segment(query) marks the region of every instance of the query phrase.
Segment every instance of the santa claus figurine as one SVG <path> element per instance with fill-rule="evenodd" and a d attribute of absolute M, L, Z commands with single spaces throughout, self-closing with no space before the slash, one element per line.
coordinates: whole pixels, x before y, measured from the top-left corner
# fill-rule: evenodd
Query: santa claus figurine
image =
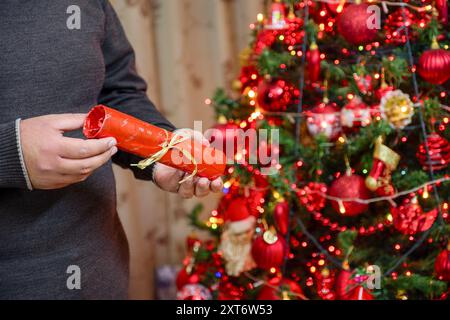
<path fill-rule="evenodd" d="M 222 233 L 220 246 L 219 249 L 222 253 L 223 257 L 226 262 L 225 268 L 228 275 L 231 276 L 238 276 L 243 272 L 256 267 L 251 255 L 252 239 L 253 237 L 256 219 L 250 212 L 247 199 L 243 197 L 232 200 L 224 214 L 225 226 L 224 232 Z"/>

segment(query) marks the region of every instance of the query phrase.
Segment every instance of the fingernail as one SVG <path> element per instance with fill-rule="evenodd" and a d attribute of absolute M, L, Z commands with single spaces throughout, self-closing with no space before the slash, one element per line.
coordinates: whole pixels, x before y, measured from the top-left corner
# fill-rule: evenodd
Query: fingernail
<path fill-rule="evenodd" d="M 117 145 L 117 141 L 115 139 L 111 139 L 108 143 L 108 147 L 111 148 Z"/>
<path fill-rule="evenodd" d="M 111 150 L 111 155 L 115 155 L 118 151 L 118 148 L 117 147 L 113 147 Z"/>

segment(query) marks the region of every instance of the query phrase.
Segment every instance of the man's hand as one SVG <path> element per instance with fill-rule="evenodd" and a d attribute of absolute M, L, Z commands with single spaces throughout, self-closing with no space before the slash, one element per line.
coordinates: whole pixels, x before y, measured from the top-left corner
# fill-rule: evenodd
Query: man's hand
<path fill-rule="evenodd" d="M 22 150 L 25 163 L 33 188 L 46 190 L 62 188 L 85 180 L 97 169 L 103 165 L 118 151 L 116 139 L 110 138 L 98 140 L 86 140 L 64 137 L 63 132 L 78 130 L 82 128 L 86 115 L 82 114 L 64 114 L 60 115 L 51 115 L 33 118 L 21 121 L 20 131 Z"/>
<path fill-rule="evenodd" d="M 163 190 L 174 193 L 178 193 L 182 198 L 189 199 L 194 196 L 199 197 L 206 197 L 211 191 L 216 193 L 221 191 L 223 187 L 223 183 L 221 178 L 211 181 L 206 178 L 195 177 L 189 179 L 181 184 L 179 183 L 187 174 L 182 171 L 169 167 L 160 163 L 156 163 L 154 170 L 154 181 L 157 186 Z M 205 145 L 209 145 L 209 141 L 199 132 L 188 129 L 177 130 L 176 133 L 185 136 L 193 137 L 195 140 L 200 141 Z"/>

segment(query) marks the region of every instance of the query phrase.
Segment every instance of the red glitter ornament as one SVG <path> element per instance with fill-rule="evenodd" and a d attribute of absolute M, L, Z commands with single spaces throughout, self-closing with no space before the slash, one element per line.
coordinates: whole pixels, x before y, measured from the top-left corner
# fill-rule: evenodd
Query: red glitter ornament
<path fill-rule="evenodd" d="M 424 213 L 422 208 L 418 202 L 417 197 L 405 199 L 402 205 L 398 207 L 393 207 L 391 211 L 393 219 L 393 224 L 396 230 L 403 234 L 408 235 L 414 235 L 420 232 L 424 232 L 431 228 L 436 220 L 438 214 L 438 210 L 434 209 L 428 213 Z"/>
<path fill-rule="evenodd" d="M 435 271 L 438 278 L 439 279 L 443 281 L 450 281 L 450 243 L 445 251 L 444 249 L 437 257 L 435 263 Z"/>
<path fill-rule="evenodd" d="M 258 88 L 258 95 L 257 100 L 259 105 L 263 110 L 271 112 L 282 112 L 286 111 L 293 105 L 298 104 L 298 99 L 300 95 L 300 91 L 293 85 L 287 81 L 282 79 L 271 79 L 273 80 L 265 81 L 261 82 Z"/>
<path fill-rule="evenodd" d="M 418 67 L 418 74 L 428 82 L 434 84 L 442 84 L 446 82 L 450 77 L 450 52 L 446 50 L 440 49 L 439 45 L 435 38 L 430 50 L 425 51 L 422 55 L 419 60 Z"/>
<path fill-rule="evenodd" d="M 253 258 L 255 262 L 259 268 L 269 270 L 272 268 L 279 268 L 283 263 L 286 252 L 287 247 L 285 239 L 281 235 L 277 235 L 274 230 L 267 230 L 263 235 L 259 236 L 254 240 L 251 251 Z"/>
<path fill-rule="evenodd" d="M 369 28 L 368 22 L 371 18 L 372 14 L 369 9 L 368 11 L 369 5 L 367 4 L 352 4 L 345 8 L 338 18 L 338 30 L 341 35 L 345 38 L 348 43 L 355 45 L 361 45 L 369 43 L 375 40 L 377 33 L 377 28 Z"/>
<path fill-rule="evenodd" d="M 322 210 L 325 206 L 326 202 L 326 198 L 321 194 L 327 194 L 328 189 L 326 185 L 322 183 L 310 182 L 306 186 L 302 188 L 297 192 L 297 196 L 299 200 L 301 205 L 305 207 L 309 212 L 317 212 Z"/>
<path fill-rule="evenodd" d="M 358 199 L 365 200 L 370 198 L 370 193 L 365 184 L 365 179 L 359 175 L 347 174 L 334 181 L 329 190 L 329 194 L 330 196 L 342 199 Z M 366 204 L 353 201 L 336 201 L 334 200 L 330 202 L 335 211 L 346 216 L 356 216 L 368 210 L 368 205 Z"/>
<path fill-rule="evenodd" d="M 298 283 L 292 280 L 284 278 L 277 277 L 269 280 L 267 285 L 263 286 L 258 295 L 257 300 L 285 300 L 298 299 L 303 296 L 303 292 L 301 288 Z"/>
<path fill-rule="evenodd" d="M 427 141 L 429 153 L 429 158 L 427 155 L 426 143 L 421 144 L 417 153 L 417 157 L 424 170 L 428 171 L 431 168 L 436 171 L 442 170 L 447 168 L 450 162 L 450 144 L 447 140 L 436 133 L 432 133 L 427 137 Z"/>

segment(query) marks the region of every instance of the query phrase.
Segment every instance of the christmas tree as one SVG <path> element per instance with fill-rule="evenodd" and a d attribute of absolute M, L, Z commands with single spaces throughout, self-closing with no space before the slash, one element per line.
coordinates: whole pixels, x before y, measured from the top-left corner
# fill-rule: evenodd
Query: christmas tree
<path fill-rule="evenodd" d="M 196 207 L 190 217 L 193 226 L 211 233 L 211 241 L 201 241 L 194 237 L 188 239 L 188 255 L 177 280 L 179 299 L 323 299 L 327 300 L 420 299 L 447 299 L 450 277 L 449 238 L 450 232 L 448 211 L 450 194 L 449 164 L 450 160 L 449 100 L 450 70 L 448 3 L 444 0 L 374 1 L 323 0 L 319 1 L 281 0 L 267 4 L 267 13 L 257 15 L 257 22 L 251 25 L 252 41 L 241 55 L 242 70 L 233 86 L 236 92 L 219 91 L 206 103 L 215 108 L 218 123 L 210 140 L 217 145 L 236 145 L 225 179 L 224 194 L 217 208 L 205 222 L 201 218 L 202 207 Z M 262 129 L 268 131 L 269 141 L 251 137 L 239 144 L 239 132 Z M 271 162 L 249 161 L 255 148 L 259 157 L 267 152 Z"/>

